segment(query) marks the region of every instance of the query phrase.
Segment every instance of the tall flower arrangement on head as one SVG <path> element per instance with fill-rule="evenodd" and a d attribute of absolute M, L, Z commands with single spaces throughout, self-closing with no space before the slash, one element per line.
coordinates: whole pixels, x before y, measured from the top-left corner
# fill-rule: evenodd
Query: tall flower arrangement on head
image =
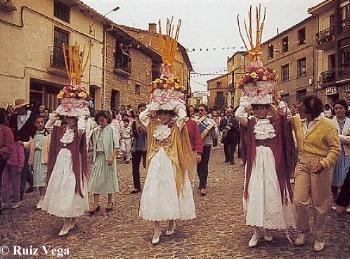
<path fill-rule="evenodd" d="M 176 26 L 173 23 L 173 18 L 169 19 L 168 17 L 166 25 L 166 31 L 164 36 L 162 33 L 162 28 L 160 19 L 159 21 L 159 48 L 161 52 L 162 60 L 162 64 L 160 68 L 160 78 L 158 78 L 151 83 L 151 90 L 152 92 L 150 98 L 151 103 L 157 103 L 161 105 L 159 109 L 168 110 L 172 110 L 179 104 L 185 104 L 185 97 L 183 93 L 184 88 L 180 81 L 173 72 L 173 67 L 177 50 L 178 40 L 181 24 L 181 20 L 179 20 Z"/>
<path fill-rule="evenodd" d="M 81 84 L 81 80 L 84 71 L 86 67 L 90 56 L 91 50 L 91 46 L 88 47 L 88 51 L 86 59 L 84 60 L 86 48 L 84 47 L 83 51 L 80 51 L 80 47 L 77 41 L 74 45 L 68 46 L 63 43 L 63 53 L 67 75 L 70 80 L 70 84 L 65 86 L 59 93 L 57 97 L 58 99 L 67 98 L 83 99 L 83 100 L 87 99 L 88 95 L 85 87 Z"/>
<path fill-rule="evenodd" d="M 264 9 L 264 13 L 262 17 L 261 5 L 259 3 L 259 7 L 256 7 L 256 26 L 255 35 L 253 35 L 253 26 L 252 7 L 251 5 L 248 13 L 249 19 L 249 27 L 244 19 L 244 26 L 247 38 L 247 43 L 243 36 L 239 19 L 239 15 L 237 15 L 237 20 L 239 31 L 239 33 L 244 45 L 248 51 L 248 56 L 250 63 L 244 76 L 240 80 L 239 84 L 239 88 L 243 88 L 244 84 L 257 82 L 258 81 L 267 81 L 271 80 L 273 81 L 277 80 L 277 74 L 275 70 L 266 67 L 265 68 L 261 59 L 261 55 L 263 54 L 261 45 L 264 26 L 266 15 L 266 6 Z M 253 41 L 255 37 L 255 42 Z"/>
<path fill-rule="evenodd" d="M 173 25 L 173 16 L 171 19 L 167 18 L 166 29 L 166 34 L 163 36 L 162 31 L 161 21 L 159 19 L 159 47 L 161 51 L 162 59 L 163 64 L 161 65 L 160 70 L 161 76 L 151 83 L 152 91 L 156 89 L 167 89 L 181 91 L 185 89 L 180 83 L 179 79 L 173 74 L 173 66 L 177 49 L 177 43 L 179 35 L 181 24 L 181 20 L 179 19 L 175 31 L 175 25 Z"/>

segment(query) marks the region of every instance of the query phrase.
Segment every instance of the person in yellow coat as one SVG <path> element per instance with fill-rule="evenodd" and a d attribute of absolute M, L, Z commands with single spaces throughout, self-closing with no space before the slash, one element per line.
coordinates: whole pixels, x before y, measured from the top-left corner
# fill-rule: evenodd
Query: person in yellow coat
<path fill-rule="evenodd" d="M 335 163 L 339 157 L 340 153 L 340 143 L 337 131 L 333 122 L 321 114 L 323 110 L 323 105 L 321 100 L 315 96 L 307 96 L 300 100 L 296 108 L 292 111 L 295 115 L 293 117 L 293 122 L 298 150 L 298 162 L 295 171 L 294 203 L 296 207 L 297 219 L 297 227 L 300 232 L 295 241 L 295 245 L 304 245 L 308 235 L 310 233 L 309 218 L 307 211 L 307 207 L 311 207 L 314 217 L 314 223 L 313 230 L 315 238 L 314 251 L 322 251 L 325 246 L 324 236 L 325 226 L 326 214 L 330 206 L 331 196 L 332 170 Z"/>

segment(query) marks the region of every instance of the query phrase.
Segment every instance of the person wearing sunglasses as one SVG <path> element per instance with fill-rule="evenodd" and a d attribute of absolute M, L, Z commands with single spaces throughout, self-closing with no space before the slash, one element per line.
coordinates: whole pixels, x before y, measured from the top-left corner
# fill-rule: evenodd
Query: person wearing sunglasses
<path fill-rule="evenodd" d="M 245 161 L 245 180 L 243 198 L 243 204 L 246 220 L 246 224 L 253 227 L 254 233 L 249 242 L 249 247 L 253 247 L 257 246 L 259 239 L 263 237 L 267 241 L 272 241 L 273 237 L 270 231 L 276 229 L 287 231 L 288 227 L 295 227 L 294 213 L 292 203 L 292 190 L 290 185 L 289 176 L 292 172 L 294 168 L 294 146 L 291 123 L 283 113 L 279 114 L 276 109 L 272 104 L 272 94 L 267 93 L 257 98 L 245 96 L 241 97 L 240 105 L 236 111 L 236 117 L 242 125 L 242 134 L 244 154 L 246 154 Z M 253 112 L 252 116 L 247 117 L 246 114 L 251 108 Z"/>
<path fill-rule="evenodd" d="M 198 121 L 201 133 L 201 136 L 203 140 L 203 151 L 201 159 L 197 166 L 197 172 L 199 179 L 199 188 L 201 196 L 205 196 L 206 192 L 208 173 L 208 165 L 210 157 L 211 150 L 213 145 L 215 141 L 219 136 L 219 132 L 217 127 L 215 121 L 207 116 L 208 112 L 208 107 L 204 104 L 200 104 L 198 110 L 199 116 Z"/>

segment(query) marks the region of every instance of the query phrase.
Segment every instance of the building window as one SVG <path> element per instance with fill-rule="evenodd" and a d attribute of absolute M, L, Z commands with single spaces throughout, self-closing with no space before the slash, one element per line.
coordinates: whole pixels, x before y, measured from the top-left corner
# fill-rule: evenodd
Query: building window
<path fill-rule="evenodd" d="M 288 37 L 286 37 L 282 39 L 282 52 L 287 52 L 288 50 Z"/>
<path fill-rule="evenodd" d="M 53 51 L 51 57 L 51 67 L 60 68 L 64 68 L 65 64 L 63 52 L 63 45 L 64 43 L 67 47 L 69 43 L 69 34 L 68 32 L 55 27 L 54 30 L 54 44 Z"/>
<path fill-rule="evenodd" d="M 140 95 L 141 93 L 141 86 L 138 84 L 136 84 L 135 87 L 135 94 Z"/>
<path fill-rule="evenodd" d="M 335 70 L 335 54 L 330 54 L 332 55 L 328 55 L 328 70 L 330 71 Z"/>
<path fill-rule="evenodd" d="M 302 58 L 302 59 L 297 60 L 297 77 L 299 78 L 305 76 L 306 76 L 306 58 Z"/>
<path fill-rule="evenodd" d="M 216 84 L 217 88 L 221 88 L 222 86 L 222 82 L 216 82 Z"/>
<path fill-rule="evenodd" d="M 273 58 L 274 56 L 274 46 L 271 44 L 269 44 L 268 47 L 268 56 L 269 58 Z"/>
<path fill-rule="evenodd" d="M 350 38 L 346 38 L 348 39 L 341 40 L 339 43 L 340 48 L 339 49 L 339 54 L 340 72 L 341 76 L 348 75 L 350 75 Z"/>
<path fill-rule="evenodd" d="M 54 16 L 68 23 L 69 23 L 70 19 L 70 8 L 69 6 L 58 1 L 54 1 Z"/>
<path fill-rule="evenodd" d="M 340 8 L 340 16 L 341 30 L 342 32 L 349 31 L 350 31 L 350 4 L 346 4 Z"/>
<path fill-rule="evenodd" d="M 116 50 L 115 66 L 117 69 L 121 69 L 128 73 L 131 73 L 131 61 L 129 47 L 122 43 L 118 44 L 117 43 Z"/>
<path fill-rule="evenodd" d="M 288 81 L 289 79 L 289 64 L 282 66 L 281 67 L 281 81 Z"/>
<path fill-rule="evenodd" d="M 216 99 L 216 107 L 219 109 L 224 107 L 225 103 L 224 97 L 224 93 L 222 92 L 217 92 Z"/>
<path fill-rule="evenodd" d="M 120 103 L 120 92 L 117 90 L 112 90 L 111 93 L 110 107 L 113 111 L 113 109 L 117 109 L 119 107 Z"/>
<path fill-rule="evenodd" d="M 298 44 L 301 45 L 305 44 L 306 43 L 306 39 L 305 28 L 301 28 L 303 29 L 298 30 Z"/>

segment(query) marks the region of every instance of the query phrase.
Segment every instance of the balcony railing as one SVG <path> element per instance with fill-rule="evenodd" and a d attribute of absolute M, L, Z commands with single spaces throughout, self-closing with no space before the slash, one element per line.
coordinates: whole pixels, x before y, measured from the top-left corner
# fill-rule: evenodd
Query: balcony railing
<path fill-rule="evenodd" d="M 340 79 L 350 79 L 350 65 L 348 66 L 344 66 L 340 67 L 339 71 L 339 75 Z"/>
<path fill-rule="evenodd" d="M 327 70 L 329 71 L 325 71 L 321 73 L 321 79 L 322 83 L 325 83 L 335 81 L 335 71 L 333 70 Z"/>
<path fill-rule="evenodd" d="M 318 32 L 317 34 L 316 32 L 316 38 L 317 42 L 319 45 L 325 43 L 334 39 L 335 39 L 336 30 L 336 26 L 332 26 L 328 28 Z"/>

